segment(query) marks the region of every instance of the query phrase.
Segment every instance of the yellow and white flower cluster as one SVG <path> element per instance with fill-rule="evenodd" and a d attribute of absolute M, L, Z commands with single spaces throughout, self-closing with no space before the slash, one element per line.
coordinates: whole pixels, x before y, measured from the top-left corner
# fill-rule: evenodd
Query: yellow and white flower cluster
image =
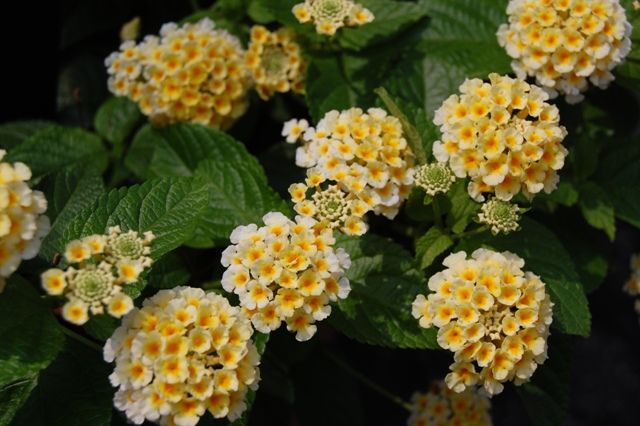
<path fill-rule="evenodd" d="M 108 362 L 116 362 L 115 371 L 109 376 L 112 386 L 118 387 L 113 404 L 135 424 L 141 424 L 146 420 L 181 426 L 195 426 L 207 409 L 216 418 L 226 417 L 232 421 L 240 417 L 246 409 L 245 397 L 249 389 L 256 390 L 259 382 L 259 355 L 251 339 L 253 331 L 249 322 L 241 313 L 239 308 L 231 306 L 225 298 L 214 293 L 206 294 L 201 288 L 177 287 L 170 290 L 162 290 L 152 297 L 144 301 L 141 309 L 136 308 L 124 317 L 122 324 L 106 342 L 104 348 L 104 359 Z"/>
<path fill-rule="evenodd" d="M 538 365 L 547 359 L 547 339 L 552 318 L 552 304 L 541 279 L 530 272 L 523 272 L 524 260 L 509 252 L 499 253 L 484 249 L 478 249 L 472 253 L 471 259 L 467 259 L 467 254 L 463 251 L 451 254 L 442 262 L 448 268 L 432 276 L 427 284 L 433 292 L 427 296 L 418 295 L 412 306 L 412 313 L 423 328 L 439 327 L 437 339 L 440 346 L 453 352 L 455 363 L 450 366 L 451 372 L 445 378 L 446 385 L 458 393 L 475 384 L 482 385 L 485 393 L 492 395 L 502 392 L 504 382 L 514 380 L 517 386 L 528 381 Z M 480 369 L 478 373 L 474 361 Z"/>
<path fill-rule="evenodd" d="M 518 224 L 520 217 L 520 209 L 518 205 L 505 201 L 493 198 L 482 204 L 481 211 L 478 215 L 478 222 L 491 226 L 491 230 L 494 235 L 496 235 L 501 232 L 507 234 L 512 231 L 516 231 L 520 228 Z"/>
<path fill-rule="evenodd" d="M 286 322 L 288 331 L 295 332 L 297 341 L 306 341 L 316 333 L 315 322 L 323 320 L 331 314 L 331 307 L 328 303 L 347 296 L 351 290 L 344 271 L 350 267 L 351 262 L 348 254 L 341 247 L 334 251 L 332 247 L 336 242 L 331 229 L 309 217 L 297 216 L 295 222 L 276 212 L 269 212 L 263 218 L 264 226 L 258 228 L 256 224 L 237 227 L 230 236 L 231 244 L 222 254 L 221 262 L 227 269 L 222 276 L 222 286 L 226 291 L 238 294 L 241 305 L 257 331 L 267 333 L 280 327 L 282 321 Z"/>
<path fill-rule="evenodd" d="M 640 254 L 635 254 L 631 256 L 630 261 L 631 274 L 628 280 L 625 282 L 624 289 L 627 293 L 633 296 L 637 296 L 640 295 Z M 640 315 L 640 299 L 637 299 L 635 303 L 635 309 Z"/>
<path fill-rule="evenodd" d="M 596 86 L 602 89 L 607 88 L 614 77 L 611 73 L 612 69 L 624 61 L 631 48 L 630 36 L 632 29 L 618 0 L 511 0 L 507 8 L 509 24 L 502 24 L 497 33 L 498 41 L 513 59 L 511 66 L 518 77 L 535 76 L 537 84 L 543 86 L 554 98 L 559 93 L 564 95 L 568 103 L 579 103 L 584 97 L 581 93 L 588 89 L 587 79 Z"/>
<path fill-rule="evenodd" d="M 133 299 L 121 291 L 123 288 L 137 282 L 141 273 L 150 267 L 153 261 L 150 257 L 150 243 L 156 238 L 151 231 L 144 232 L 144 238 L 139 237 L 136 231 L 122 232 L 119 226 L 109 228 L 109 235 L 91 235 L 79 240 L 73 240 L 67 244 L 64 255 L 66 261 L 71 265 L 65 270 L 54 268 L 48 270 L 41 275 L 42 287 L 49 295 L 64 295 L 68 299 L 63 307 L 62 314 L 64 319 L 74 324 L 81 325 L 89 321 L 89 312 L 93 315 L 103 314 L 105 310 L 110 315 L 118 319 L 133 309 Z"/>
<path fill-rule="evenodd" d="M 442 162 L 427 164 L 423 164 L 414 175 L 415 185 L 425 190 L 428 195 L 433 196 L 439 193 L 445 193 L 449 191 L 453 182 L 455 182 L 455 177 L 446 163 Z"/>
<path fill-rule="evenodd" d="M 142 113 L 150 117 L 151 121 L 159 125 L 181 121 L 188 121 L 223 129 L 227 128 L 246 111 L 248 106 L 247 93 L 252 84 L 250 73 L 245 63 L 245 53 L 238 39 L 223 29 L 216 29 L 213 21 L 205 18 L 196 23 L 187 23 L 181 29 L 176 23 L 168 23 L 162 26 L 159 37 L 147 36 L 139 45 L 130 40 L 122 43 L 119 51 L 113 53 L 104 61 L 109 75 L 108 88 L 115 96 L 125 96 L 138 103 Z"/>
<path fill-rule="evenodd" d="M 313 168 L 328 180 L 336 182 L 339 189 L 346 193 L 352 193 L 359 199 L 363 201 L 377 214 L 382 214 L 390 219 L 395 217 L 403 201 L 407 198 L 414 180 L 414 156 L 403 135 L 400 121 L 379 108 L 369 108 L 365 114 L 360 108 L 353 108 L 340 112 L 333 110 L 327 113 L 315 127 L 308 127 L 306 120 L 291 120 L 285 123 L 282 135 L 287 137 L 287 141 L 293 143 L 300 137 L 305 145 L 298 148 L 296 155 L 296 164 L 301 167 Z"/>
<path fill-rule="evenodd" d="M 36 256 L 40 248 L 42 240 L 48 233 L 50 229 L 50 222 L 48 217 L 43 215 L 47 208 L 47 201 L 41 191 L 32 191 L 26 182 L 32 175 L 30 168 L 23 163 L 19 162 L 12 164 L 5 162 L 0 162 L 0 293 L 4 287 L 5 279 L 15 272 L 23 260 L 31 259 Z M 5 157 L 6 151 L 0 149 L 0 161 Z"/>
<path fill-rule="evenodd" d="M 493 73 L 489 75 L 490 83 L 486 83 L 479 79 L 467 79 L 460 87 L 461 96 L 451 95 L 435 113 L 434 122 L 443 133 L 442 138 L 433 144 L 433 153 L 438 161 L 448 162 L 457 177 L 472 177 L 468 189 L 470 196 L 478 202 L 484 201 L 484 192 L 494 193 L 497 198 L 508 201 L 520 191 L 530 199 L 543 189 L 547 194 L 555 190 L 559 179 L 557 171 L 562 168 L 568 151 L 561 144 L 567 133 L 565 128 L 559 124 L 559 112 L 557 107 L 546 102 L 549 95 L 537 86 L 530 85 L 521 79 L 515 79 Z"/>
<path fill-rule="evenodd" d="M 412 397 L 412 413 L 407 422 L 408 426 L 492 426 L 492 421 L 489 413 L 490 401 L 485 396 L 481 395 L 474 389 L 468 388 L 460 393 L 453 392 L 441 381 L 432 382 L 428 393 L 415 393 Z"/>
<path fill-rule="evenodd" d="M 344 26 L 358 26 L 374 21 L 374 16 L 370 10 L 363 8 L 360 4 L 356 4 L 351 0 L 304 0 L 304 2 L 297 4 L 293 7 L 292 12 L 300 23 L 307 23 L 316 24 L 316 33 L 331 36 L 340 28 Z"/>
<path fill-rule="evenodd" d="M 307 178 L 305 183 L 292 184 L 289 189 L 296 212 L 305 217 L 311 217 L 322 226 L 333 229 L 337 228 L 347 235 L 363 235 L 368 230 L 368 226 L 363 220 L 363 215 L 372 208 L 366 203 L 355 197 L 353 193 L 346 194 L 335 185 L 329 185 L 326 189 L 322 189 L 321 184 L 327 180 L 324 174 L 317 168 L 307 169 Z M 313 192 L 310 201 L 306 196 L 310 188 Z"/>
<path fill-rule="evenodd" d="M 301 56 L 300 47 L 295 41 L 295 33 L 290 28 L 281 28 L 274 32 L 270 32 L 265 26 L 256 25 L 251 28 L 251 39 L 245 59 L 246 66 L 251 70 L 258 94 L 264 100 L 268 100 L 277 92 L 283 93 L 291 90 L 297 93 L 304 93 L 303 79 L 306 66 L 306 62 Z"/>

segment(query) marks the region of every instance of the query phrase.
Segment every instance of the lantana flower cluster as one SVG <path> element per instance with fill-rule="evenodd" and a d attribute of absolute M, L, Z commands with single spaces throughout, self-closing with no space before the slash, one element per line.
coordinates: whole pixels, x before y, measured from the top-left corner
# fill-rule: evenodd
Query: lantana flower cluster
<path fill-rule="evenodd" d="M 132 310 L 134 306 L 131 297 L 122 292 L 123 288 L 136 283 L 141 273 L 150 267 L 153 261 L 149 256 L 151 242 L 156 238 L 151 231 L 144 232 L 144 237 L 140 237 L 135 230 L 123 233 L 119 225 L 109 228 L 109 235 L 91 235 L 79 240 L 70 241 L 65 248 L 64 257 L 69 266 L 66 270 L 51 268 L 42 274 L 41 279 L 44 290 L 51 295 L 66 297 L 67 301 L 62 308 L 62 317 L 73 324 L 81 325 L 87 322 L 90 316 L 102 314 L 106 311 L 111 317 L 120 318 Z"/>
<path fill-rule="evenodd" d="M 455 181 L 455 177 L 448 165 L 442 161 L 437 163 L 423 164 L 414 175 L 415 185 L 425 190 L 428 195 L 433 196 L 439 193 L 446 193 L 450 190 L 451 186 Z"/>
<path fill-rule="evenodd" d="M 291 144 L 300 138 L 305 144 L 297 149 L 296 164 L 301 167 L 313 168 L 328 180 L 336 182 L 339 189 L 346 193 L 352 193 L 367 204 L 377 214 L 381 214 L 391 219 L 395 217 L 403 201 L 407 198 L 414 180 L 414 156 L 403 135 L 400 121 L 379 108 L 369 108 L 365 114 L 360 108 L 352 108 L 340 112 L 336 110 L 329 111 L 318 123 L 316 127 L 308 127 L 306 120 L 291 120 L 285 123 L 282 134 Z"/>
<path fill-rule="evenodd" d="M 240 308 L 231 306 L 225 298 L 214 293 L 205 293 L 201 288 L 177 287 L 170 290 L 162 290 L 152 297 L 144 301 L 141 309 L 136 308 L 123 318 L 122 324 L 106 342 L 103 350 L 105 362 L 116 362 L 115 371 L 109 376 L 112 386 L 118 387 L 113 404 L 135 424 L 141 424 L 146 420 L 182 426 L 194 426 L 207 409 L 215 418 L 227 418 L 232 421 L 240 417 L 247 407 L 244 400 L 249 389 L 256 390 L 259 382 L 259 355 L 251 339 L 253 331 L 249 322 L 240 312 Z"/>
<path fill-rule="evenodd" d="M 513 59 L 511 66 L 518 77 L 534 76 L 538 85 L 543 86 L 554 98 L 559 93 L 564 95 L 568 103 L 579 103 L 585 97 L 581 94 L 588 89 L 588 80 L 597 87 L 605 90 L 614 79 L 611 70 L 624 61 L 631 48 L 630 36 L 632 29 L 618 0 L 547 0 L 541 1 L 511 0 L 507 8 L 510 24 L 502 24 L 497 33 L 498 41 Z"/>
<path fill-rule="evenodd" d="M 374 21 L 374 16 L 372 12 L 351 0 L 306 0 L 302 3 L 297 4 L 293 7 L 292 12 L 300 23 L 308 23 L 315 24 L 317 33 L 332 36 L 340 28 L 344 26 L 359 26 Z"/>
<path fill-rule="evenodd" d="M 109 75 L 108 88 L 115 96 L 126 96 L 138 104 L 142 113 L 150 117 L 151 121 L 159 125 L 181 121 L 188 121 L 219 128 L 227 128 L 246 111 L 248 106 L 247 93 L 252 84 L 251 75 L 245 63 L 245 53 L 238 38 L 223 29 L 216 29 L 213 20 L 205 18 L 196 23 L 188 23 L 181 27 L 174 23 L 164 24 L 160 31 L 160 37 L 149 35 L 139 44 L 129 41 L 122 43 L 119 51 L 113 53 L 104 61 Z"/>
<path fill-rule="evenodd" d="M 0 292 L 3 290 L 6 278 L 16 271 L 22 261 L 34 258 L 37 254 L 40 248 L 42 240 L 50 230 L 50 222 L 48 217 L 43 215 L 47 208 L 47 201 L 42 192 L 29 188 L 27 182 L 32 176 L 30 168 L 22 162 L 11 164 L 7 162 L 0 162 Z M 6 150 L 0 150 L 0 161 L 6 154 Z"/>
<path fill-rule="evenodd" d="M 640 254 L 635 254 L 631 256 L 630 261 L 631 274 L 628 280 L 625 282 L 624 289 L 627 293 L 633 296 L 637 296 L 640 295 Z M 635 303 L 635 309 L 640 315 L 640 299 L 637 299 Z"/>
<path fill-rule="evenodd" d="M 557 107 L 546 102 L 549 95 L 537 86 L 528 84 L 523 79 L 515 79 L 493 73 L 489 76 L 490 84 L 478 79 L 466 80 L 460 87 L 461 96 L 451 95 L 435 113 L 434 122 L 443 133 L 442 138 L 433 144 L 433 153 L 438 161 L 447 162 L 457 177 L 469 176 L 471 180 L 468 187 L 469 194 L 476 201 L 484 201 L 484 193 L 494 193 L 497 198 L 507 201 L 521 191 L 529 199 L 542 190 L 548 193 L 554 191 L 559 180 L 557 171 L 562 168 L 568 151 L 561 144 L 568 131 L 559 124 L 559 112 Z"/>
<path fill-rule="evenodd" d="M 295 33 L 290 28 L 281 28 L 274 32 L 270 32 L 265 26 L 256 25 L 251 28 L 251 39 L 245 59 L 246 66 L 251 70 L 258 94 L 264 100 L 268 100 L 277 92 L 283 93 L 291 90 L 297 93 L 304 93 L 304 84 L 303 79 L 306 66 L 306 62 L 301 56 L 300 46 L 295 41 Z"/>
<path fill-rule="evenodd" d="M 552 304 L 541 279 L 532 273 L 523 271 L 524 260 L 509 252 L 500 253 L 484 249 L 477 249 L 468 260 L 465 251 L 450 254 L 442 263 L 448 268 L 432 276 L 427 284 L 432 292 L 428 297 L 419 294 L 412 305 L 412 313 L 423 328 L 438 327 L 437 341 L 441 347 L 454 353 L 454 363 L 445 379 L 447 386 L 458 393 L 469 387 L 478 384 L 483 386 L 483 391 L 490 395 L 502 392 L 504 382 L 513 380 L 517 386 L 528 381 L 538 366 L 547 359 L 547 339 L 552 318 Z"/>
<path fill-rule="evenodd" d="M 501 232 L 507 234 L 520 229 L 518 222 L 520 218 L 520 214 L 521 210 L 518 205 L 509 202 L 494 198 L 493 198 L 482 204 L 481 211 L 478 215 L 478 222 L 483 224 L 490 225 L 492 234 L 496 235 Z"/>
<path fill-rule="evenodd" d="M 286 322 L 288 330 L 296 333 L 296 340 L 303 341 L 310 339 L 316 332 L 315 322 L 323 320 L 331 314 L 331 307 L 328 303 L 347 296 L 350 291 L 349 281 L 345 276 L 345 269 L 349 269 L 351 262 L 349 256 L 342 248 L 332 249 L 336 241 L 331 229 L 309 217 L 297 216 L 294 222 L 280 213 L 269 212 L 263 218 L 264 226 L 259 227 L 255 224 L 237 227 L 230 236 L 231 244 L 222 254 L 221 262 L 227 269 L 222 276 L 222 286 L 226 291 L 238 294 L 241 304 L 256 330 L 267 333 L 280 327 L 282 321 Z"/>
<path fill-rule="evenodd" d="M 492 425 L 491 417 L 489 413 L 490 405 L 490 400 L 472 388 L 468 388 L 460 393 L 454 392 L 445 386 L 444 381 L 434 381 L 427 393 L 414 393 L 411 400 L 412 404 L 412 413 L 407 422 L 407 426 L 488 426 Z"/>

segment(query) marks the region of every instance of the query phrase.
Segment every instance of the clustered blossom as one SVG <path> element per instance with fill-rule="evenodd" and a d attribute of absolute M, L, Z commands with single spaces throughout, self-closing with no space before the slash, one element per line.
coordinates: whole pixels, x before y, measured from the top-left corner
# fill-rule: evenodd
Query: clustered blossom
<path fill-rule="evenodd" d="M 498 41 L 513 59 L 511 66 L 518 77 L 535 76 L 537 84 L 543 86 L 554 98 L 559 93 L 564 95 L 568 103 L 579 103 L 584 97 L 581 93 L 588 89 L 588 80 L 597 87 L 605 90 L 614 79 L 611 70 L 624 61 L 631 48 L 630 36 L 632 29 L 618 0 L 543 0 L 534 2 L 526 0 L 511 0 L 507 8 L 509 24 L 502 24 L 497 33 Z"/>
<path fill-rule="evenodd" d="M 142 113 L 150 117 L 151 121 L 159 125 L 181 121 L 193 122 L 218 128 L 227 128 L 247 110 L 247 92 L 252 83 L 250 73 L 245 64 L 245 53 L 238 38 L 223 29 L 216 29 L 213 21 L 206 18 L 196 23 L 187 23 L 181 29 L 176 23 L 168 23 L 162 26 L 159 37 L 150 35 L 137 45 L 134 41 L 125 41 L 118 52 L 114 52 L 104 61 L 109 75 L 108 88 L 115 96 L 126 96 L 138 104 Z"/>
<path fill-rule="evenodd" d="M 632 296 L 636 296 L 640 295 L 640 254 L 635 254 L 631 256 L 630 262 L 631 274 L 629 278 L 625 283 L 624 290 Z M 635 303 L 635 309 L 640 315 L 640 298 Z"/>
<path fill-rule="evenodd" d="M 450 189 L 453 182 L 455 182 L 455 177 L 446 163 L 442 162 L 427 164 L 422 165 L 414 175 L 415 185 L 425 190 L 428 195 L 433 196 L 439 193 L 447 193 Z"/>
<path fill-rule="evenodd" d="M 512 231 L 517 231 L 519 228 L 518 222 L 520 218 L 520 209 L 518 205 L 494 198 L 484 203 L 478 216 L 478 222 L 491 226 L 491 230 L 494 235 L 496 235 L 501 232 L 507 234 Z"/>
<path fill-rule="evenodd" d="M 330 36 L 334 35 L 337 30 L 345 25 L 350 26 L 358 26 L 374 21 L 374 16 L 370 10 L 363 8 L 360 4 L 356 4 L 351 0 L 306 0 L 302 3 L 297 4 L 293 7 L 292 12 L 300 23 L 307 23 L 316 24 L 316 33 Z"/>
<path fill-rule="evenodd" d="M 428 393 L 415 393 L 412 397 L 412 413 L 407 422 L 408 426 L 430 426 L 434 425 L 447 426 L 491 426 L 492 422 L 489 412 L 490 402 L 485 396 L 481 395 L 474 389 L 468 388 L 460 393 L 454 392 L 447 388 L 441 380 L 432 383 Z"/>
<path fill-rule="evenodd" d="M 283 93 L 292 90 L 297 93 L 304 93 L 303 79 L 306 66 L 306 62 L 301 56 L 300 47 L 295 41 L 295 33 L 290 28 L 281 28 L 272 33 L 262 25 L 256 25 L 251 28 L 251 39 L 245 59 L 246 66 L 251 70 L 258 94 L 264 100 L 268 100 L 277 92 Z"/>
<path fill-rule="evenodd" d="M 295 210 L 302 216 L 311 217 L 322 226 L 333 229 L 337 228 L 347 235 L 363 235 L 369 228 L 362 218 L 365 213 L 372 208 L 363 201 L 354 197 L 353 193 L 346 194 L 335 185 L 329 185 L 326 189 L 322 189 L 321 184 L 327 180 L 324 174 L 316 168 L 307 169 L 307 178 L 305 183 L 292 184 L 289 188 Z M 310 200 L 307 196 L 310 188 L 313 192 Z"/>
<path fill-rule="evenodd" d="M 327 113 L 315 127 L 308 127 L 306 120 L 291 120 L 285 123 L 282 135 L 287 137 L 287 141 L 293 143 L 300 137 L 305 144 L 297 149 L 296 164 L 301 167 L 313 168 L 328 180 L 336 182 L 339 189 L 346 193 L 350 193 L 370 206 L 374 212 L 393 219 L 398 212 L 403 201 L 407 198 L 414 180 L 414 156 L 403 135 L 400 121 L 379 108 L 369 108 L 365 114 L 360 108 L 352 108 L 341 112 L 334 110 Z"/>
<path fill-rule="evenodd" d="M 256 330 L 267 333 L 280 327 L 282 321 L 286 322 L 288 331 L 296 332 L 296 340 L 303 341 L 310 339 L 316 332 L 315 322 L 323 320 L 331 314 L 331 308 L 328 303 L 347 296 L 350 291 L 349 281 L 345 276 L 345 269 L 349 269 L 351 261 L 348 254 L 341 248 L 334 251 L 332 247 L 336 242 L 331 229 L 309 217 L 297 216 L 295 222 L 276 212 L 270 212 L 263 217 L 264 226 L 258 228 L 256 224 L 237 227 L 230 236 L 231 245 L 223 252 L 221 262 L 227 269 L 222 276 L 222 286 L 226 291 L 238 294 L 240 303 Z"/>
<path fill-rule="evenodd" d="M 48 217 L 43 215 L 47 208 L 47 201 L 41 191 L 32 191 L 26 182 L 32 176 L 30 168 L 23 163 L 19 162 L 12 164 L 5 162 L 0 162 L 0 292 L 3 290 L 6 278 L 16 271 L 22 260 L 32 259 L 37 255 L 43 239 L 50 230 L 50 222 Z M 0 150 L 0 161 L 6 154 L 6 150 Z"/>
<path fill-rule="evenodd" d="M 214 293 L 205 293 L 201 288 L 177 287 L 170 290 L 161 290 L 154 296 L 144 301 L 141 309 L 136 308 L 123 318 L 122 324 L 106 342 L 104 348 L 104 361 L 116 363 L 114 372 L 109 376 L 112 386 L 118 387 L 113 404 L 135 424 L 141 424 L 146 420 L 181 426 L 195 426 L 207 409 L 216 418 L 226 417 L 231 421 L 239 418 L 246 409 L 245 397 L 249 389 L 257 390 L 259 379 L 259 355 L 251 339 L 253 331 L 248 320 L 242 316 L 239 308 L 231 306 L 225 298 Z"/>
<path fill-rule="evenodd" d="M 418 295 L 412 306 L 412 313 L 423 328 L 438 327 L 437 339 L 440 346 L 454 353 L 454 363 L 445 379 L 447 386 L 456 392 L 461 392 L 468 387 L 478 384 L 483 386 L 482 391 L 490 395 L 502 392 L 504 382 L 514 380 L 517 386 L 528 381 L 538 366 L 547 359 L 547 339 L 552 318 L 552 304 L 541 279 L 530 272 L 523 272 L 524 260 L 509 252 L 499 253 L 484 249 L 478 249 L 472 253 L 471 259 L 467 259 L 467 254 L 463 251 L 451 254 L 442 263 L 448 268 L 432 276 L 427 284 L 433 292 L 427 296 Z M 476 364 L 481 370 L 476 372 Z"/>
<path fill-rule="evenodd" d="M 434 143 L 432 152 L 438 161 L 448 162 L 456 176 L 462 178 L 468 175 L 471 179 L 468 188 L 469 195 L 478 202 L 484 201 L 484 192 L 494 193 L 497 198 L 508 201 L 520 191 L 529 199 L 542 190 L 549 193 L 555 190 L 559 177 L 556 171 L 562 168 L 568 151 L 561 144 L 567 133 L 565 128 L 559 124 L 559 112 L 557 107 L 546 102 L 549 95 L 536 85 L 530 85 L 521 79 L 515 79 L 493 73 L 489 75 L 490 83 L 486 83 L 479 79 L 467 79 L 460 87 L 461 96 L 451 95 L 435 113 L 434 122 L 443 133 L 441 140 Z"/>
<path fill-rule="evenodd" d="M 41 275 L 43 289 L 50 295 L 65 296 L 67 300 L 62 309 L 62 315 L 65 320 L 80 326 L 89 320 L 89 312 L 93 315 L 103 314 L 105 310 L 110 315 L 118 319 L 133 309 L 133 300 L 126 294 L 122 292 L 123 288 L 136 283 L 144 270 L 150 268 L 153 261 L 150 257 L 150 243 L 156 238 L 151 231 L 144 232 L 144 238 L 139 237 L 136 231 L 122 232 L 119 226 L 109 228 L 109 235 L 91 235 L 79 240 L 73 240 L 67 244 L 64 255 L 65 261 L 71 265 L 65 270 L 54 268 L 48 270 Z"/>

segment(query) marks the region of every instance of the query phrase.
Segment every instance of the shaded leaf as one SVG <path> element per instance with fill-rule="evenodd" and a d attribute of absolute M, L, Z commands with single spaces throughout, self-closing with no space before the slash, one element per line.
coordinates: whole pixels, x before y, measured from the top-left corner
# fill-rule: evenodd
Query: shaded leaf
<path fill-rule="evenodd" d="M 453 245 L 453 240 L 450 235 L 444 234 L 440 228 L 434 226 L 429 229 L 426 234 L 419 239 L 416 244 L 416 260 L 421 268 L 424 269 L 430 266 L 437 257 Z"/>
<path fill-rule="evenodd" d="M 134 129 L 143 116 L 137 104 L 125 97 L 111 97 L 101 105 L 94 117 L 94 126 L 99 134 L 117 146 L 121 145 Z"/>
<path fill-rule="evenodd" d="M 611 241 L 615 239 L 615 225 L 614 208 L 606 192 L 596 184 L 592 182 L 587 182 L 580 187 L 580 206 L 583 216 L 590 225 L 598 229 L 604 230 Z"/>
<path fill-rule="evenodd" d="M 0 148 L 7 150 L 11 150 L 22 143 L 26 140 L 40 132 L 51 127 L 55 126 L 55 123 L 47 121 L 33 120 L 13 122 L 0 125 Z"/>
<path fill-rule="evenodd" d="M 8 425 L 16 413 L 24 404 L 37 383 L 38 375 L 33 373 L 9 383 L 0 384 L 0 425 Z"/>

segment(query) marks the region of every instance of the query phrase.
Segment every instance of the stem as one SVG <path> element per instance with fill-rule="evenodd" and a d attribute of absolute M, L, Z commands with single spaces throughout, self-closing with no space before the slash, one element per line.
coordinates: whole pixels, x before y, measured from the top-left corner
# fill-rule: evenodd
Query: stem
<path fill-rule="evenodd" d="M 189 1 L 194 12 L 198 12 L 200 11 L 200 7 L 197 1 L 198 0 L 189 0 Z"/>
<path fill-rule="evenodd" d="M 364 384 L 395 403 L 411 413 L 412 411 L 412 405 L 405 401 L 403 399 L 392 394 L 380 386 L 370 380 L 355 370 L 327 349 L 327 348 L 323 348 L 324 353 L 334 362 L 344 370 Z"/>
<path fill-rule="evenodd" d="M 452 238 L 456 239 L 460 239 L 468 237 L 482 233 L 490 229 L 490 225 L 483 225 L 483 226 L 467 232 L 455 235 L 452 235 Z"/>
<path fill-rule="evenodd" d="M 440 208 L 439 203 L 436 197 L 434 196 L 431 205 L 432 203 L 434 214 L 434 221 L 438 228 L 443 229 L 444 229 L 443 223 L 441 217 L 441 212 Z"/>
<path fill-rule="evenodd" d="M 78 334 L 67 328 L 63 326 L 62 329 L 64 334 L 90 348 L 102 353 L 103 349 L 101 346 Z"/>

